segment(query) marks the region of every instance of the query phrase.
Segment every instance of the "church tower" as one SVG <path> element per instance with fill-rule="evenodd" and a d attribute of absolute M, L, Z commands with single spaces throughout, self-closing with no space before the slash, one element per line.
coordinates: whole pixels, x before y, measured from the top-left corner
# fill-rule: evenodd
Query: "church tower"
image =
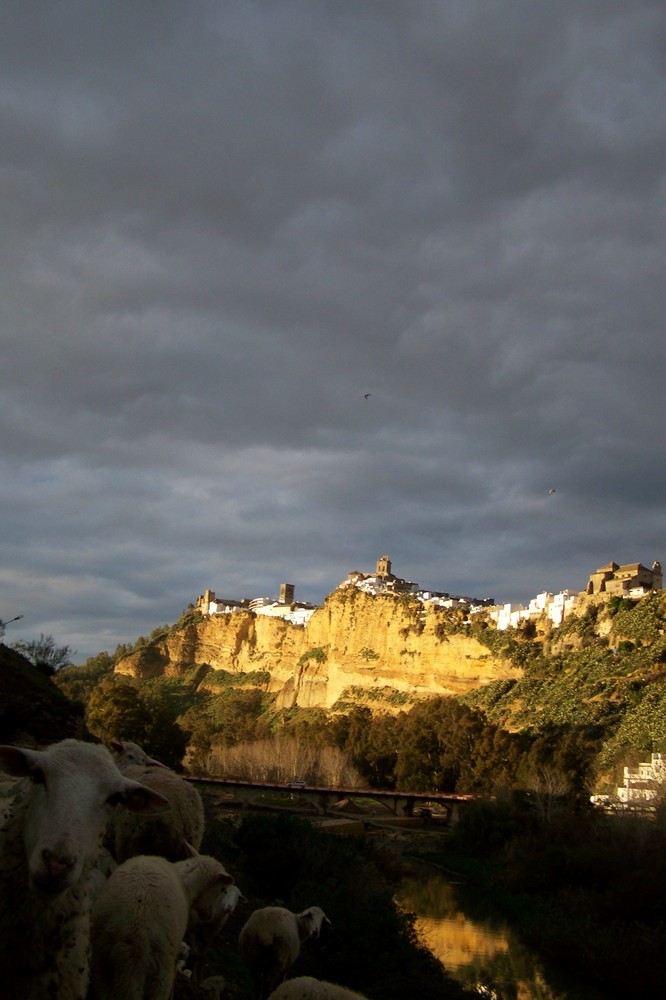
<path fill-rule="evenodd" d="M 661 563 L 659 561 L 655 561 L 652 566 L 653 581 L 652 585 L 654 590 L 659 590 L 663 588 L 663 575 Z"/>
<path fill-rule="evenodd" d="M 381 578 L 384 578 L 392 576 L 391 567 L 391 561 L 388 555 L 384 555 L 377 561 L 376 570 L 376 575 Z"/>

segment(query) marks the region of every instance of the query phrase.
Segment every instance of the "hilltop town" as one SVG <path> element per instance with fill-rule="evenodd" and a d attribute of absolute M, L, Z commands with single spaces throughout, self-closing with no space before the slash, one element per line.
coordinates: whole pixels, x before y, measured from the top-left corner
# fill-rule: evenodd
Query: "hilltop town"
<path fill-rule="evenodd" d="M 556 627 L 570 614 L 582 613 L 588 605 L 603 603 L 615 597 L 637 600 L 663 587 L 663 574 L 660 562 L 654 561 L 650 569 L 639 562 L 620 565 L 612 561 L 591 573 L 585 590 L 578 591 L 566 589 L 557 593 L 545 592 L 536 595 L 525 605 L 518 603 L 496 604 L 493 599 L 456 595 L 442 591 L 422 590 L 418 584 L 394 575 L 389 555 L 382 555 L 377 561 L 374 573 L 365 573 L 354 569 L 335 589 L 354 588 L 372 596 L 383 595 L 409 595 L 426 605 L 447 608 L 462 607 L 469 616 L 484 612 L 499 630 L 518 627 L 522 622 L 546 616 Z M 295 601 L 295 584 L 280 583 L 278 598 L 230 599 L 217 597 L 214 591 L 207 589 L 197 598 L 196 609 L 204 616 L 230 614 L 237 610 L 249 610 L 257 614 L 284 619 L 295 625 L 306 625 L 318 605 Z"/>

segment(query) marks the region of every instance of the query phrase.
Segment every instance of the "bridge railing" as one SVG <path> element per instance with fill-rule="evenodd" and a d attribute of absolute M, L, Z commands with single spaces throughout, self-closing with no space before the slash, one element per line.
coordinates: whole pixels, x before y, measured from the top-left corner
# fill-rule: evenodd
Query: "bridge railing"
<path fill-rule="evenodd" d="M 262 794 L 278 792 L 295 796 L 314 799 L 317 810 L 325 814 L 330 806 L 346 798 L 358 798 L 373 799 L 383 804 L 395 814 L 407 817 L 413 816 L 415 806 L 436 803 L 442 805 L 446 810 L 450 820 L 457 815 L 460 806 L 484 797 L 473 793 L 428 792 L 365 788 L 341 786 L 314 786 L 299 782 L 257 782 L 244 780 L 206 776 L 187 776 L 188 780 L 195 784 L 214 787 L 254 797 Z"/>

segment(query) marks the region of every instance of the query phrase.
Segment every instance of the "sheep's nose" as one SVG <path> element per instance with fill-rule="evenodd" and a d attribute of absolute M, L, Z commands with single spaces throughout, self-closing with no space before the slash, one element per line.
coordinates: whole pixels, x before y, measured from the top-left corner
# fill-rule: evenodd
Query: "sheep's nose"
<path fill-rule="evenodd" d="M 46 869 L 53 878 L 57 878 L 74 868 L 75 863 L 75 859 L 69 855 L 58 855 L 48 849 L 43 849 L 42 855 Z"/>

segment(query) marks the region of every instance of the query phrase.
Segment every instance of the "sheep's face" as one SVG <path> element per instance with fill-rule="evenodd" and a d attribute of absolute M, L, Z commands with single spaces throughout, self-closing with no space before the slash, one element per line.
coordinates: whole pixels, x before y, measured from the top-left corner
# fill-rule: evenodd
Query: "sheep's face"
<path fill-rule="evenodd" d="M 297 918 L 299 929 L 299 933 L 301 940 L 306 940 L 310 938 L 318 938 L 324 926 L 331 928 L 333 926 L 320 907 L 314 906 L 298 914 Z"/>
<path fill-rule="evenodd" d="M 134 766 L 146 767 L 150 766 L 165 767 L 161 762 L 148 756 L 144 750 L 136 743 L 128 741 L 111 740 L 108 747 L 114 752 L 115 759 L 118 766 L 121 770 L 125 770 L 127 767 Z"/>
<path fill-rule="evenodd" d="M 237 885 L 228 885 L 224 891 L 222 902 L 222 909 L 229 915 L 233 913 L 239 902 L 243 903 L 247 902 L 247 898 L 242 894 Z"/>
<path fill-rule="evenodd" d="M 42 751 L 0 746 L 0 766 L 14 775 L 29 777 L 32 783 L 24 828 L 24 838 L 28 868 L 31 884 L 43 892 L 56 895 L 74 886 L 80 878 L 85 864 L 96 857 L 101 833 L 112 806 L 120 802 L 137 811 L 168 807 L 166 800 L 157 793 L 123 777 L 106 748 L 66 739 Z"/>
<path fill-rule="evenodd" d="M 225 910 L 225 900 L 227 891 L 234 888 L 233 878 L 217 860 L 210 856 L 194 854 L 195 856 L 181 862 L 176 862 L 175 866 L 187 892 L 188 886 L 200 881 L 199 888 L 191 905 L 191 915 L 193 923 L 208 924 L 219 921 Z"/>

